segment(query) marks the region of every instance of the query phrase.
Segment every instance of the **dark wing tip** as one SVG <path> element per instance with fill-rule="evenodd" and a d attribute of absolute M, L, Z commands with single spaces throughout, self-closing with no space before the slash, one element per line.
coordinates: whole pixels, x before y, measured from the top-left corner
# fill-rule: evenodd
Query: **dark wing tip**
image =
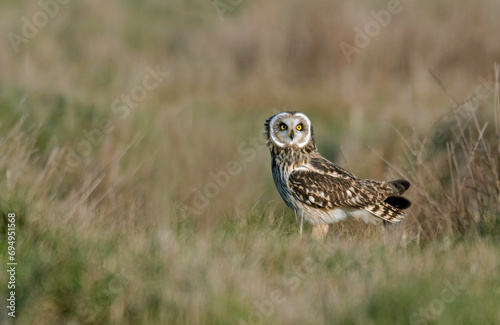
<path fill-rule="evenodd" d="M 387 198 L 383 201 L 394 207 L 403 210 L 409 208 L 411 205 L 411 201 L 403 197 L 399 196 L 391 196 Z"/>
<path fill-rule="evenodd" d="M 404 187 L 405 191 L 408 190 L 411 185 L 412 184 L 408 181 L 404 179 L 400 179 L 395 181 L 397 182 Z"/>
<path fill-rule="evenodd" d="M 399 180 L 390 181 L 389 183 L 396 189 L 399 195 L 402 195 L 410 186 L 411 185 L 409 181 L 403 179 L 399 179 Z"/>

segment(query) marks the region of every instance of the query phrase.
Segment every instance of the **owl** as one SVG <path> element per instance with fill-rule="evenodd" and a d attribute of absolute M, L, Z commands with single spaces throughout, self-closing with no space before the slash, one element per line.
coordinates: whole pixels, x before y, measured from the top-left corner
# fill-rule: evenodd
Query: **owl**
<path fill-rule="evenodd" d="M 312 125 L 309 118 L 304 114 L 299 112 L 285 111 L 268 118 L 265 123 L 265 131 L 271 156 L 273 178 L 278 191 L 287 206 L 293 209 L 296 215 L 301 220 L 306 220 L 313 225 L 313 237 L 324 238 L 328 232 L 329 224 L 344 220 L 350 217 L 370 223 L 397 223 L 405 216 L 404 209 L 409 208 L 412 202 L 401 196 L 410 186 L 409 182 L 403 179 L 388 181 L 379 181 L 368 179 L 359 179 L 346 170 L 334 164 L 322 156 L 318 151 L 315 143 Z"/>

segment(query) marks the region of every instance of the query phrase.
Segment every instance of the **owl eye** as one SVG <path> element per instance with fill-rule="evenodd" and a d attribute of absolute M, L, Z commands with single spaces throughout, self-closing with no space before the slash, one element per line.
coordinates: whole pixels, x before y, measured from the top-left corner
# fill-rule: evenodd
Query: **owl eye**
<path fill-rule="evenodd" d="M 302 124 L 298 124 L 296 127 L 297 130 L 300 131 L 301 131 L 303 127 Z"/>
<path fill-rule="evenodd" d="M 287 125 L 283 123 L 281 123 L 280 128 L 282 130 L 286 130 L 287 129 Z"/>

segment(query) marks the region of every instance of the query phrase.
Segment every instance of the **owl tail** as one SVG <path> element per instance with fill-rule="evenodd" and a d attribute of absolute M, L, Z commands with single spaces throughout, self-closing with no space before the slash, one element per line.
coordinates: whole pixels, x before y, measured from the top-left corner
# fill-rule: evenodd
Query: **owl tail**
<path fill-rule="evenodd" d="M 400 196 L 411 186 L 409 181 L 402 179 L 398 180 L 385 182 L 393 188 L 393 195 L 387 197 L 384 201 L 374 205 L 364 208 L 372 214 L 388 223 L 396 223 L 401 221 L 406 215 L 402 210 L 409 208 L 411 206 L 411 202 L 407 198 Z"/>
<path fill-rule="evenodd" d="M 392 223 L 397 223 L 401 221 L 406 215 L 401 209 L 388 203 L 386 201 L 373 205 L 365 207 L 365 209 L 375 216 L 387 222 Z M 411 202 L 402 197 L 393 197 L 395 198 L 404 200 L 408 202 Z"/>

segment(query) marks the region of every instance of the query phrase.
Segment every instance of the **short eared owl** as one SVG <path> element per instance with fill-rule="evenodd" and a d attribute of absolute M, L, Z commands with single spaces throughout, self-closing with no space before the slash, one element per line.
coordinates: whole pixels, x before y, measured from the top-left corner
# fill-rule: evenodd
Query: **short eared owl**
<path fill-rule="evenodd" d="M 285 203 L 294 210 L 297 216 L 310 222 L 313 226 L 313 235 L 317 238 L 323 238 L 328 233 L 328 224 L 337 222 L 345 219 L 349 216 L 369 222 L 385 221 L 391 223 L 399 222 L 405 215 L 402 210 L 408 208 L 412 202 L 401 196 L 410 186 L 409 182 L 403 179 L 390 181 L 378 181 L 367 179 L 359 179 L 349 172 L 331 162 L 320 155 L 315 144 L 312 125 L 308 117 L 302 113 L 296 112 L 281 112 L 267 119 L 265 125 L 267 140 L 272 160 L 272 171 L 275 184 Z"/>

